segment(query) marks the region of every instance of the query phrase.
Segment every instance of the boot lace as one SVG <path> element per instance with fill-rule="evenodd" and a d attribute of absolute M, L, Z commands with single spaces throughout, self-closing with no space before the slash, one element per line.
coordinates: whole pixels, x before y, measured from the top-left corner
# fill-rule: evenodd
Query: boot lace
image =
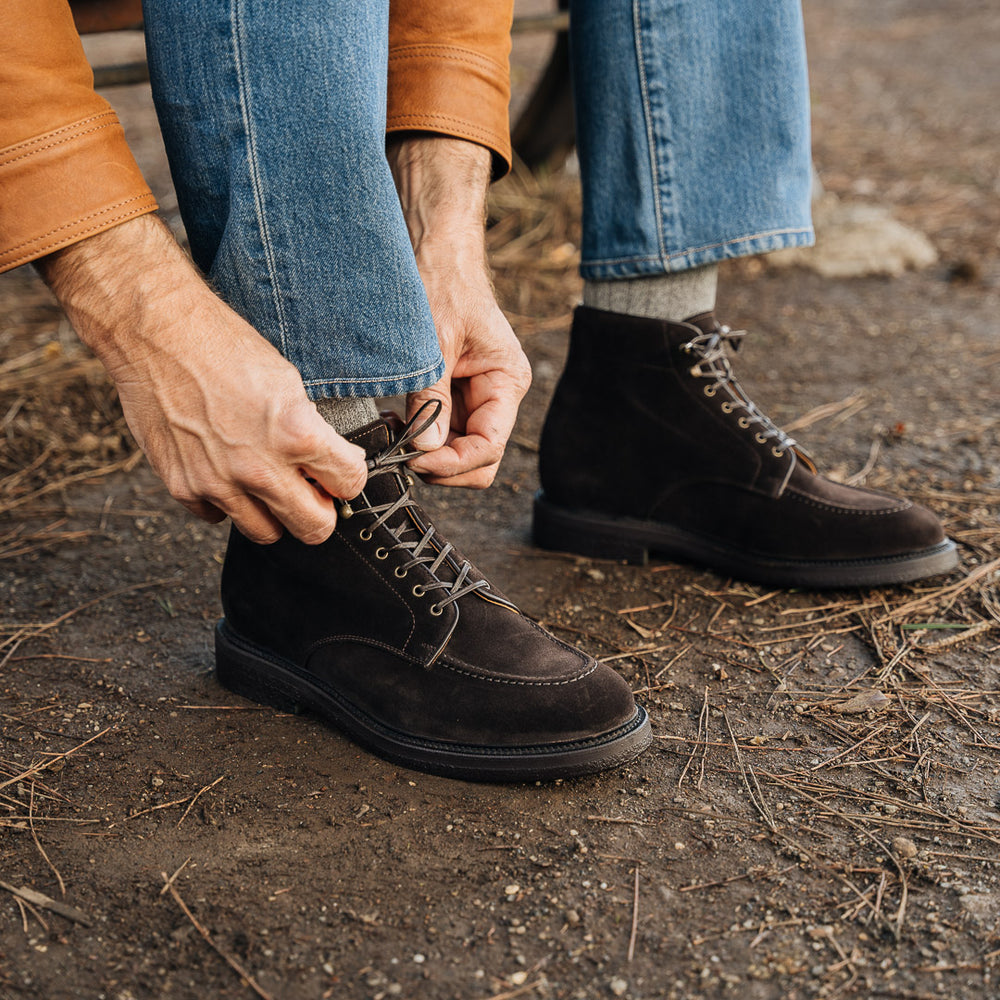
<path fill-rule="evenodd" d="M 374 530 L 384 525 L 395 540 L 392 544 L 380 547 L 376 552 L 376 558 L 385 559 L 393 551 L 402 551 L 410 557 L 395 567 L 394 572 L 399 579 L 405 578 L 409 570 L 425 564 L 434 581 L 415 585 L 412 592 L 418 597 L 433 591 L 444 591 L 428 609 L 435 616 L 442 614 L 445 607 L 472 592 L 490 589 L 486 579 L 468 580 L 472 565 L 464 559 L 460 566 L 454 556 L 449 559 L 454 547 L 439 536 L 435 541 L 436 531 L 432 525 L 422 532 L 416 528 L 416 520 L 406 516 L 400 517 L 398 523 L 388 524 L 399 514 L 417 506 L 409 492 L 415 481 L 400 467 L 421 453 L 418 449 L 407 449 L 408 445 L 434 422 L 441 409 L 441 402 L 428 400 L 404 426 L 390 445 L 367 460 L 369 481 L 380 475 L 395 474 L 402 490 L 401 495 L 391 503 L 372 505 L 368 503 L 364 492 L 352 501 L 340 503 L 340 516 L 349 518 L 357 514 L 375 515 L 375 520 L 358 534 L 364 542 L 372 539 Z M 438 573 L 446 561 L 456 574 L 452 581 L 439 579 Z"/>
<path fill-rule="evenodd" d="M 796 447 L 796 441 L 774 424 L 748 396 L 736 378 L 727 353 L 727 345 L 736 351 L 748 331 L 734 330 L 721 324 L 709 332 L 700 334 L 681 346 L 686 353 L 694 356 L 699 360 L 689 369 L 690 375 L 708 380 L 702 391 L 711 399 L 721 390 L 725 398 L 721 405 L 723 412 L 729 415 L 739 408 L 744 411 L 737 422 L 744 429 L 756 428 L 754 437 L 760 445 L 771 443 L 772 454 L 780 459 L 787 451 Z"/>

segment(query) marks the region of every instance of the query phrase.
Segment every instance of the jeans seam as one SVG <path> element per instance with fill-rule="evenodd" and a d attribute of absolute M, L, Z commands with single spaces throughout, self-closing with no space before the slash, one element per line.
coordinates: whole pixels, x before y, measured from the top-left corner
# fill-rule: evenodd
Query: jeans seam
<path fill-rule="evenodd" d="M 433 365 L 414 371 L 397 375 L 385 376 L 345 377 L 304 379 L 303 383 L 306 387 L 332 384 L 367 384 L 377 382 L 383 384 L 397 383 L 436 373 L 441 366 L 441 362 L 437 361 Z"/>
<path fill-rule="evenodd" d="M 633 30 L 639 76 L 639 84 L 646 127 L 653 193 L 653 198 L 659 253 L 665 261 L 666 247 L 660 198 L 660 184 L 655 139 L 644 58 L 644 52 L 641 34 L 641 19 L 640 0 L 633 0 Z"/>
<path fill-rule="evenodd" d="M 581 262 L 587 266 L 645 261 L 661 261 L 665 262 L 702 252 L 770 237 L 786 235 L 807 234 L 812 232 L 811 227 L 790 227 L 759 232 L 731 238 L 695 247 L 690 247 L 674 252 L 661 251 L 659 255 L 645 254 L 611 258 L 587 259 Z"/>
<path fill-rule="evenodd" d="M 280 294 L 278 288 L 277 269 L 264 206 L 264 194 L 252 117 L 250 113 L 250 97 L 244 55 L 244 41 L 240 6 L 244 0 L 230 0 L 230 15 L 236 74 L 239 93 L 240 109 L 246 136 L 247 162 L 250 185 L 253 195 L 256 222 L 266 265 L 282 354 L 288 358 L 287 325 Z"/>

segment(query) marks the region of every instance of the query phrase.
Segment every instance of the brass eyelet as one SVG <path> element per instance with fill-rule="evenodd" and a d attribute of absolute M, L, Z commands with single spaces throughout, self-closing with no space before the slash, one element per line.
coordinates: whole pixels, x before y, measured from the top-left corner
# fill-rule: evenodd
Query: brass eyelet
<path fill-rule="evenodd" d="M 369 541 L 374 537 L 371 531 L 367 529 L 361 529 L 359 532 L 359 538 L 364 541 Z"/>
<path fill-rule="evenodd" d="M 775 458 L 783 458 L 786 453 L 784 449 L 781 449 L 775 446 L 770 449 Z"/>
<path fill-rule="evenodd" d="M 760 444 L 765 444 L 767 441 L 767 437 L 759 432 L 755 434 L 755 440 Z"/>
<path fill-rule="evenodd" d="M 383 547 L 379 547 L 375 553 L 375 557 L 380 560 L 384 560 L 388 557 L 389 553 L 388 549 Z"/>
<path fill-rule="evenodd" d="M 435 616 L 439 616 L 443 613 L 443 609 L 440 605 L 436 604 L 432 604 L 428 609 L 431 614 Z"/>
<path fill-rule="evenodd" d="M 397 578 L 402 579 L 406 577 L 408 573 L 407 569 L 397 566 L 394 570 L 394 574 Z"/>
<path fill-rule="evenodd" d="M 709 384 L 704 387 L 703 391 L 706 397 L 714 397 L 717 391 L 717 385 L 713 384 Z"/>
<path fill-rule="evenodd" d="M 420 584 L 416 584 L 412 589 L 412 594 L 418 598 L 424 596 L 425 592 L 425 588 Z"/>
<path fill-rule="evenodd" d="M 731 414 L 735 408 L 735 404 L 728 401 L 726 401 L 721 404 L 721 408 L 723 412 L 727 414 Z"/>
<path fill-rule="evenodd" d="M 750 427 L 750 420 L 745 416 L 738 418 L 738 425 L 744 429 Z"/>

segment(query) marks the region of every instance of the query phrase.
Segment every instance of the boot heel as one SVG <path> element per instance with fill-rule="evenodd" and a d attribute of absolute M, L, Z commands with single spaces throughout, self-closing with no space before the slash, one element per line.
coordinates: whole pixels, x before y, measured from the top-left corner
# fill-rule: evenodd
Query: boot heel
<path fill-rule="evenodd" d="M 628 535 L 627 530 L 618 525 L 584 513 L 571 512 L 551 505 L 540 491 L 534 500 L 533 523 L 533 540 L 536 545 L 545 549 L 573 553 L 587 557 L 623 561 L 633 565 L 646 566 L 649 560 L 648 546 L 643 542 Z"/>
<path fill-rule="evenodd" d="M 284 683 L 274 664 L 239 645 L 222 620 L 217 624 L 215 632 L 215 668 L 218 681 L 227 689 L 249 700 L 270 706 L 280 711 L 296 714 L 303 714 L 309 708 L 291 683 Z"/>

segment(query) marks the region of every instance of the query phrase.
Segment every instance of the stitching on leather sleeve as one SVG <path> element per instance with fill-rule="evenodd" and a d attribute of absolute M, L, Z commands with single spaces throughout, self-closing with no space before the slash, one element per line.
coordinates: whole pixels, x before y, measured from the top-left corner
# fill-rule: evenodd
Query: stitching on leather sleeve
<path fill-rule="evenodd" d="M 88 227 L 76 234 L 79 240 L 96 233 L 106 224 L 121 222 L 156 209 L 156 203 L 153 195 L 148 193 L 118 202 L 99 211 L 72 221 L 0 252 L 0 262 L 4 268 L 12 268 L 18 266 L 61 246 L 61 242 L 57 240 L 45 245 L 37 245 L 38 241 L 63 233 L 91 220 L 101 220 L 94 225 Z M 134 209 L 109 218 L 104 218 L 109 212 L 113 212 L 135 202 L 145 202 L 146 206 L 138 206 Z M 3 263 L 7 256 L 28 247 L 27 253 L 9 263 Z"/>
<path fill-rule="evenodd" d="M 81 119 L 71 125 L 65 125 L 43 135 L 38 135 L 0 150 L 0 168 L 10 163 L 14 163 L 27 157 L 70 141 L 80 135 L 86 135 L 121 124 L 113 110 L 103 114 Z M 108 120 L 91 128 L 81 128 L 93 122 L 101 122 L 103 118 Z M 16 153 L 25 150 L 20 156 L 10 156 L 11 153 Z"/>
<path fill-rule="evenodd" d="M 498 70 L 501 76 L 506 77 L 508 71 L 504 65 L 483 54 L 470 50 L 442 46 L 424 45 L 394 47 L 390 52 L 389 57 L 390 64 L 395 61 L 407 59 L 411 60 L 426 57 L 430 57 L 475 65 L 477 64 Z"/>
<path fill-rule="evenodd" d="M 434 114 L 422 115 L 393 115 L 387 122 L 387 127 L 431 128 L 435 125 L 445 125 L 460 129 L 463 133 L 484 140 L 485 144 L 496 144 L 502 147 L 506 145 L 506 139 L 498 133 L 485 129 L 470 122 L 466 119 L 453 116 Z"/>

